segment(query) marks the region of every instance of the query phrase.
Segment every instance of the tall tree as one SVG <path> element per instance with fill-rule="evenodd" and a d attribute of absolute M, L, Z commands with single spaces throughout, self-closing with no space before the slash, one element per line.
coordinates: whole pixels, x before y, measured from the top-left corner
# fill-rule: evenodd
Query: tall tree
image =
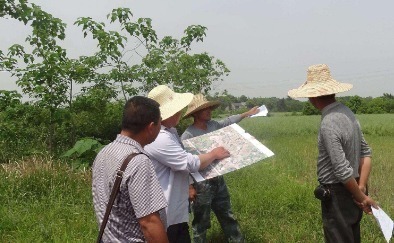
<path fill-rule="evenodd" d="M 207 28 L 200 25 L 193 25 L 186 28 L 184 35 L 180 41 L 167 35 L 155 45 L 150 48 L 148 53 L 141 64 L 141 73 L 142 91 L 148 91 L 158 84 L 166 84 L 170 85 L 177 91 L 186 91 L 196 93 L 206 93 L 212 89 L 215 82 L 219 81 L 223 81 L 223 76 L 227 76 L 229 71 L 222 61 L 211 56 L 207 52 L 194 54 L 190 53 L 191 45 L 195 42 L 203 41 Z"/>
<path fill-rule="evenodd" d="M 151 19 L 147 18 L 139 18 L 134 22 L 131 20 L 133 16 L 129 8 L 117 8 L 112 11 L 107 17 L 111 23 L 119 23 L 121 27 L 121 32 L 105 29 L 108 27 L 102 22 L 97 22 L 88 17 L 80 17 L 74 24 L 81 26 L 85 37 L 89 34 L 97 41 L 99 50 L 93 56 L 88 59 L 93 63 L 95 63 L 94 67 L 96 71 L 96 77 L 91 80 L 93 84 L 92 88 L 100 88 L 114 94 L 115 99 L 120 92 L 125 101 L 129 96 L 138 94 L 138 85 L 134 82 L 138 80 L 139 73 L 137 60 L 133 55 L 140 55 L 139 52 L 143 52 L 151 46 L 151 43 L 156 43 L 157 39 L 156 34 L 151 25 Z M 137 43 L 131 46 L 127 43 Z"/>
<path fill-rule="evenodd" d="M 54 145 L 54 127 L 56 122 L 55 113 L 57 109 L 67 101 L 67 91 L 69 87 L 65 72 L 64 65 L 67 61 L 66 50 L 57 44 L 58 40 L 63 40 L 65 37 L 65 30 L 66 24 L 59 19 L 44 11 L 38 6 L 34 4 L 27 4 L 27 1 L 20 0 L 19 4 L 9 0 L 2 3 L 1 11 L 0 15 L 4 17 L 11 17 L 21 21 L 32 28 L 31 34 L 27 36 L 26 41 L 32 49 L 31 53 L 26 52 L 23 45 L 15 44 L 9 47 L 7 56 L 0 52 L 1 68 L 9 71 L 12 75 L 17 77 L 16 83 L 22 89 L 23 93 L 27 94 L 32 98 L 37 98 L 39 105 L 49 109 L 50 113 L 49 143 L 49 147 L 52 152 Z"/>

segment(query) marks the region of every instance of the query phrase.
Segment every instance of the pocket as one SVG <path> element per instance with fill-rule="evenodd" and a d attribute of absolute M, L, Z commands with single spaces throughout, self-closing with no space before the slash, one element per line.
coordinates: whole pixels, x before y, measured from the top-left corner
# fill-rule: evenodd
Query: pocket
<path fill-rule="evenodd" d="M 331 199 L 331 192 L 329 188 L 323 185 L 319 185 L 315 188 L 314 193 L 315 197 L 318 199 L 322 201 L 327 201 Z"/>

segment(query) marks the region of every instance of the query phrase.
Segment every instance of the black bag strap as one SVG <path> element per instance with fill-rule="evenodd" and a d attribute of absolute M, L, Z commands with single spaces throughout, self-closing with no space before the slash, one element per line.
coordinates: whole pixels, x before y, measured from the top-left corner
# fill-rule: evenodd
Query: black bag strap
<path fill-rule="evenodd" d="M 123 177 L 123 174 L 129 162 L 136 156 L 144 153 L 135 153 L 131 154 L 126 157 L 117 173 L 113 188 L 109 199 L 104 217 L 102 222 L 101 225 L 98 237 L 96 242 L 99 243 L 101 242 L 101 239 L 105 229 L 112 207 L 118 192 L 119 192 L 120 185 Z"/>

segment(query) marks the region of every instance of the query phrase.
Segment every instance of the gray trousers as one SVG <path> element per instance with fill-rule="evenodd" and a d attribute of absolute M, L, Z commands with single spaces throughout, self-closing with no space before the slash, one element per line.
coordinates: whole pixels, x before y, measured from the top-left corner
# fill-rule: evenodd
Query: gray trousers
<path fill-rule="evenodd" d="M 327 201 L 322 201 L 321 204 L 322 216 L 325 242 L 330 243 L 358 243 L 361 241 L 360 236 L 360 223 L 363 212 L 354 202 L 351 194 L 342 183 L 335 184 L 327 185 L 331 192 L 331 199 Z"/>

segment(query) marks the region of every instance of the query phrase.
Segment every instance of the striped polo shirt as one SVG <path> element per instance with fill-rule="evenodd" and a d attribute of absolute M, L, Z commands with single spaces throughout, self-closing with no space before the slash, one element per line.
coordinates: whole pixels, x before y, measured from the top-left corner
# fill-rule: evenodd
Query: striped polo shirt
<path fill-rule="evenodd" d="M 138 221 L 138 219 L 158 211 L 166 207 L 167 203 L 153 167 L 151 160 L 146 155 L 142 154 L 133 158 L 129 163 L 124 173 L 119 192 L 113 206 L 102 240 L 104 242 L 146 242 Z M 133 153 L 145 153 L 141 145 L 134 140 L 128 137 L 119 134 L 116 139 L 101 150 L 94 161 L 92 169 L 92 175 L 93 179 L 92 184 L 93 203 L 97 219 L 100 226 L 103 219 L 116 176 L 116 173 L 127 156 Z"/>

